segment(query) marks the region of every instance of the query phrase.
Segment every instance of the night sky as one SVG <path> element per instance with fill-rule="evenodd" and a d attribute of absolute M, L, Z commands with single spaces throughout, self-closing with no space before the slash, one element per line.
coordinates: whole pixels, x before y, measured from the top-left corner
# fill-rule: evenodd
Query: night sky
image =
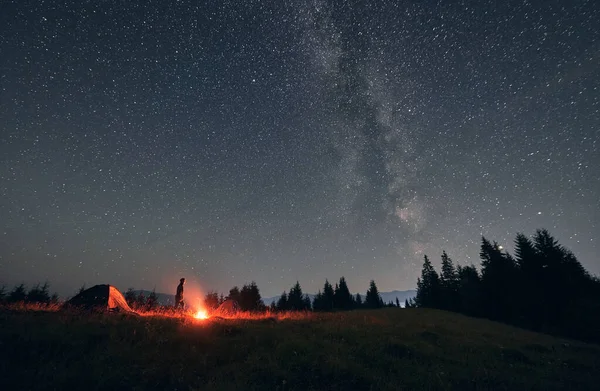
<path fill-rule="evenodd" d="M 274 296 L 299 280 L 305 292 L 316 292 L 325 281 L 345 276 L 352 292 L 365 292 L 373 278 L 381 291 L 414 289 L 425 253 L 438 265 L 442 249 L 458 264 L 477 264 L 481 234 L 511 250 L 515 235 L 546 228 L 574 253 L 590 272 L 600 274 L 600 1 L 540 1 L 174 1 L 45 1 L 3 0 L 0 7 L 0 286 L 49 281 L 61 295 L 72 295 L 79 286 L 110 283 L 122 290 L 131 287 L 171 292 L 183 275 L 203 291 L 228 289 L 255 280 L 264 296 Z"/>

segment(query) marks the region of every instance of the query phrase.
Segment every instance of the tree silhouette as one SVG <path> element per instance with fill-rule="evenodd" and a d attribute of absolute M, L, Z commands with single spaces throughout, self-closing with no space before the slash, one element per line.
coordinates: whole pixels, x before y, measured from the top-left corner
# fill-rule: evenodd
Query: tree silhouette
<path fill-rule="evenodd" d="M 298 280 L 295 285 L 290 289 L 287 299 L 288 310 L 297 311 L 310 310 L 310 299 L 304 296 L 300 285 Z"/>
<path fill-rule="evenodd" d="M 434 308 L 440 308 L 440 297 L 441 289 L 439 276 L 433 267 L 427 256 L 425 254 L 421 276 L 417 281 L 417 289 L 416 302 L 419 307 Z"/>
<path fill-rule="evenodd" d="M 221 303 L 220 300 L 219 295 L 217 292 L 211 291 L 205 295 L 204 301 L 204 305 L 208 311 L 213 310 L 214 310 L 218 308 Z"/>
<path fill-rule="evenodd" d="M 239 305 L 240 299 L 240 291 L 238 287 L 236 286 L 234 286 L 234 287 L 230 289 L 229 294 L 227 297 L 227 299 L 232 300 L 238 303 Z"/>
<path fill-rule="evenodd" d="M 458 275 L 452 261 L 444 250 L 441 257 L 442 261 L 442 265 L 440 279 L 441 296 L 440 299 L 441 308 L 446 310 L 455 311 L 459 309 L 458 299 L 459 284 Z"/>
<path fill-rule="evenodd" d="M 324 305 L 323 295 L 321 291 L 319 290 L 315 296 L 313 300 L 312 307 L 314 311 L 323 311 L 325 310 Z"/>
<path fill-rule="evenodd" d="M 344 310 L 348 310 L 352 309 L 353 305 L 353 299 L 346 282 L 345 278 L 341 277 L 338 284 L 336 284 L 336 288 L 334 292 L 334 301 L 336 309 Z"/>
<path fill-rule="evenodd" d="M 278 299 L 276 307 L 278 311 L 287 311 L 289 308 L 288 301 L 288 297 L 286 291 L 283 291 L 283 292 L 279 299 Z"/>
<path fill-rule="evenodd" d="M 251 283 L 243 286 L 240 292 L 239 297 L 239 304 L 241 309 L 245 311 L 261 311 L 265 309 L 259 290 L 256 283 L 253 280 Z"/>
<path fill-rule="evenodd" d="M 435 271 L 426 256 L 421 276 L 417 281 L 417 296 L 414 304 L 420 307 L 445 308 L 473 316 L 480 316 L 548 333 L 591 341 L 600 342 L 597 331 L 600 327 L 600 279 L 589 274 L 571 251 L 565 248 L 545 229 L 538 229 L 531 239 L 519 232 L 515 239 L 515 258 L 506 252 L 496 243 L 482 237 L 480 252 L 481 273 L 473 266 L 458 266 L 455 270 L 447 254 L 443 252 L 441 277 L 437 279 Z M 455 283 L 457 296 L 455 300 L 446 301 L 450 297 L 445 293 L 452 292 Z M 436 284 L 442 295 L 442 302 L 435 298 Z M 405 307 L 413 307 L 412 301 L 406 300 Z"/>
<path fill-rule="evenodd" d="M 549 309 L 549 304 L 546 298 L 545 292 L 546 288 L 545 277 L 545 270 L 542 258 L 538 253 L 532 241 L 522 233 L 518 233 L 514 241 L 515 247 L 515 259 L 517 267 L 519 271 L 519 279 L 517 282 L 520 289 L 521 293 L 518 303 L 518 309 L 521 314 L 527 314 L 523 325 L 539 332 L 542 328 L 546 314 Z"/>
<path fill-rule="evenodd" d="M 49 285 L 47 282 L 41 286 L 38 284 L 30 289 L 27 294 L 26 301 L 30 303 L 45 304 L 49 304 L 51 299 L 49 291 Z"/>
<path fill-rule="evenodd" d="M 361 308 L 363 305 L 363 301 L 361 296 L 358 292 L 355 296 L 354 300 L 354 304 L 355 308 Z"/>
<path fill-rule="evenodd" d="M 474 316 L 478 316 L 482 314 L 482 305 L 481 296 L 482 288 L 479 273 L 475 266 L 472 265 L 468 266 L 457 266 L 457 273 L 459 282 L 458 295 L 458 306 L 460 311 L 468 315 Z"/>
<path fill-rule="evenodd" d="M 503 253 L 499 245 L 495 242 L 492 243 L 484 237 L 482 237 L 480 255 L 482 266 L 481 278 L 483 290 L 484 307 L 488 316 L 494 320 L 507 320 L 515 318 L 515 310 L 513 296 L 516 293 L 511 288 L 518 276 L 516 272 L 516 264 L 513 258 L 507 253 Z"/>
<path fill-rule="evenodd" d="M 383 308 L 384 304 L 374 280 L 371 280 L 369 289 L 366 293 L 365 302 L 365 307 L 373 309 L 378 308 Z"/>
<path fill-rule="evenodd" d="M 334 308 L 334 297 L 335 295 L 334 290 L 332 286 L 328 281 L 327 279 L 325 280 L 323 291 L 323 310 L 328 311 L 332 311 Z"/>
<path fill-rule="evenodd" d="M 15 287 L 10 293 L 8 297 L 8 301 L 11 303 L 23 302 L 26 301 L 27 295 L 25 286 L 22 282 L 21 284 Z"/>

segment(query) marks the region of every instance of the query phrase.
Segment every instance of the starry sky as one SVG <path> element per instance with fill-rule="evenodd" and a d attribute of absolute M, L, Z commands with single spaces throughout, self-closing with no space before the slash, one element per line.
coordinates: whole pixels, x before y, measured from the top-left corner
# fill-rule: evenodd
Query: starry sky
<path fill-rule="evenodd" d="M 80 286 L 100 283 L 170 292 L 184 275 L 203 291 L 222 291 L 255 280 L 264 296 L 274 296 L 299 280 L 305 292 L 316 292 L 325 281 L 345 276 L 352 292 L 365 292 L 372 278 L 382 291 L 414 289 L 425 253 L 437 264 L 443 249 L 459 264 L 477 264 L 481 234 L 511 250 L 515 234 L 545 227 L 573 252 L 591 273 L 600 273 L 600 24 L 600 3 L 593 0 L 448 1 L 232 0 L 57 1 L 3 0 L 0 15 L 0 284 L 48 282 L 62 295 L 70 295 Z"/>

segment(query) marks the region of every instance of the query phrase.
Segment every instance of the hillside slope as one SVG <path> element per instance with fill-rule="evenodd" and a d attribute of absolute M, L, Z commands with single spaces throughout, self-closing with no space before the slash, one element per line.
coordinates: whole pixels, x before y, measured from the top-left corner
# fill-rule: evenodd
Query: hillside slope
<path fill-rule="evenodd" d="M 0 377 L 9 389 L 45 390 L 50 389 L 80 389 L 83 385 L 90 390 L 137 389 L 188 389 L 355 390 L 418 390 L 422 389 L 493 390 L 587 390 L 596 388 L 600 366 L 600 346 L 558 339 L 485 320 L 432 310 L 390 308 L 382 310 L 327 314 L 309 314 L 296 320 L 271 318 L 230 320 L 220 319 L 201 321 L 180 318 L 71 315 L 51 312 L 0 311 L 0 341 L 4 359 L 0 367 Z"/>

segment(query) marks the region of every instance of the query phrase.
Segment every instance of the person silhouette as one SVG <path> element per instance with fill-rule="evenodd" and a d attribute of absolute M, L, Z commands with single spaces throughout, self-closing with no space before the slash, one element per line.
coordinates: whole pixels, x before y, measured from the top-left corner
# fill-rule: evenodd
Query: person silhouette
<path fill-rule="evenodd" d="M 179 285 L 177 287 L 175 298 L 175 308 L 177 309 L 181 308 L 182 310 L 184 307 L 184 299 L 183 301 L 184 295 L 184 290 L 185 278 L 181 278 L 180 281 Z"/>

